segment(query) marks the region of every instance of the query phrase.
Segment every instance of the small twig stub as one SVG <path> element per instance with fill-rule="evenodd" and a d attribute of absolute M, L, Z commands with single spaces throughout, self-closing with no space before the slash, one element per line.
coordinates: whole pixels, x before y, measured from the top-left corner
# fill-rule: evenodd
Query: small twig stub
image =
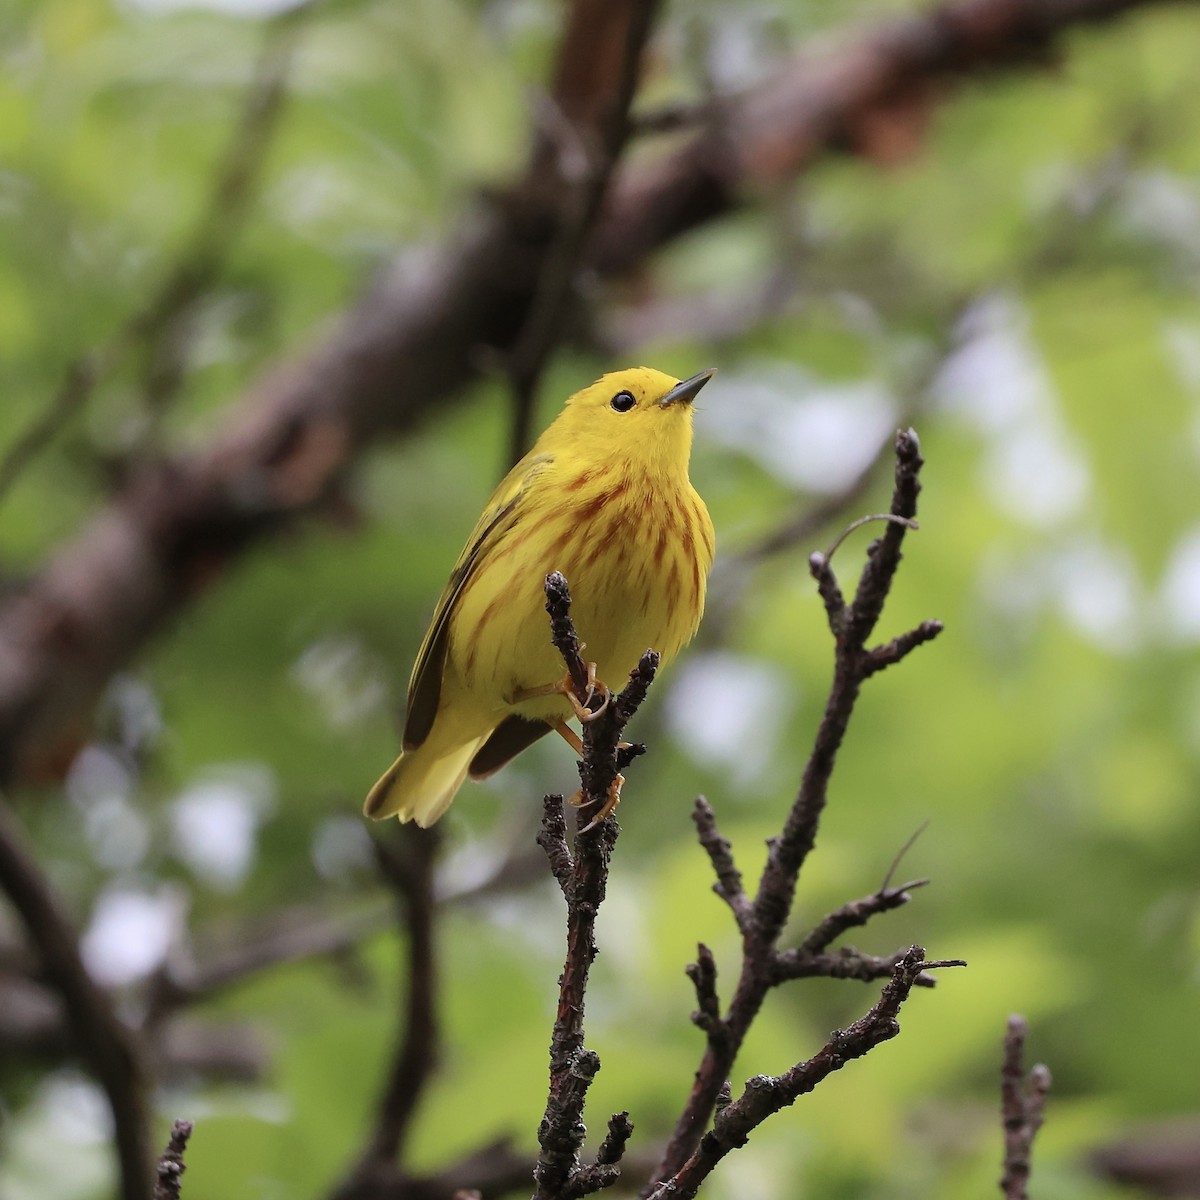
<path fill-rule="evenodd" d="M 193 1130 L 193 1123 L 186 1120 L 178 1119 L 174 1121 L 169 1141 L 157 1163 L 153 1200 L 181 1200 L 181 1178 L 185 1170 L 184 1153 Z"/>
<path fill-rule="evenodd" d="M 1001 1103 L 1005 1146 L 1000 1187 L 1004 1200 L 1027 1200 L 1033 1142 L 1042 1124 L 1047 1096 L 1051 1083 L 1050 1071 L 1044 1064 L 1036 1064 L 1026 1076 L 1024 1069 L 1024 1051 L 1028 1028 L 1025 1018 L 1015 1015 L 1009 1018 L 1006 1032 L 1001 1077 Z"/>

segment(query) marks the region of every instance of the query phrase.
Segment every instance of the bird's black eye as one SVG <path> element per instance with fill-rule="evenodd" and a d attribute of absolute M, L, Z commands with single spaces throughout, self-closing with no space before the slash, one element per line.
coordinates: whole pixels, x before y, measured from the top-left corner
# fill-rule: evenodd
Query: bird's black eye
<path fill-rule="evenodd" d="M 626 412 L 633 408 L 636 404 L 636 398 L 628 391 L 621 391 L 616 394 L 610 402 L 613 409 L 619 412 Z"/>

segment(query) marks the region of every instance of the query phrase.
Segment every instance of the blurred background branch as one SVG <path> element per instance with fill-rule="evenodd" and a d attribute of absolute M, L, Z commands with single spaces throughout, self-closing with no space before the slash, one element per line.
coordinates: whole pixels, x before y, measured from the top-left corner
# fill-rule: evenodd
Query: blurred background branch
<path fill-rule="evenodd" d="M 178 611 L 195 600 L 234 558 L 333 496 L 344 473 L 371 439 L 410 430 L 478 374 L 471 352 L 481 345 L 505 355 L 526 327 L 550 258 L 564 253 L 561 230 L 578 221 L 577 180 L 546 136 L 535 143 L 525 174 L 497 200 L 468 215 L 445 246 L 399 261 L 313 350 L 274 366 L 235 406 L 227 427 L 204 449 L 182 460 L 140 468 L 110 503 L 0 611 L 0 781 L 41 780 L 69 761 L 104 684 Z M 806 168 L 820 150 L 837 148 L 871 116 L 894 105 L 907 113 L 913 87 L 999 65 L 1041 63 L 1054 37 L 1075 23 L 1108 17 L 1132 5 L 1105 0 L 1064 5 L 1034 0 L 970 0 L 864 37 L 818 71 L 798 65 L 741 102 L 720 124 L 719 146 L 700 140 L 664 162 L 630 173 L 609 203 L 589 256 L 603 276 L 624 272 L 666 242 L 728 210 L 739 181 L 786 177 Z M 616 108 L 603 112 L 610 161 L 622 139 L 621 98 L 631 85 L 625 49 L 645 34 L 648 7 L 633 3 L 594 10 L 585 4 L 572 9 L 586 26 L 564 48 L 563 78 L 569 76 L 576 95 L 612 98 Z M 575 58 L 570 47 L 594 41 L 620 52 Z M 592 186 L 597 194 L 609 174 L 605 168 Z"/>

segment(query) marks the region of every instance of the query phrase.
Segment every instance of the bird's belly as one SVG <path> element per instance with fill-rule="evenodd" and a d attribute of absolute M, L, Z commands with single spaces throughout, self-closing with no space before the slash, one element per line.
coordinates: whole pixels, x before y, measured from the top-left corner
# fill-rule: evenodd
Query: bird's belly
<path fill-rule="evenodd" d="M 484 567 L 463 594 L 450 633 L 447 665 L 478 704 L 498 713 L 512 708 L 520 694 L 555 683 L 565 675 L 564 661 L 551 643 L 549 618 L 545 609 L 544 579 L 554 569 L 566 576 L 572 595 L 571 615 L 584 649 L 584 660 L 596 663 L 598 679 L 619 691 L 645 650 L 651 647 L 670 659 L 695 630 L 701 604 L 691 567 L 667 561 L 639 539 L 616 544 L 585 543 L 538 553 L 513 551 L 503 560 Z M 572 709 L 561 696 L 551 695 L 523 700 L 515 706 L 526 717 L 567 717 Z"/>

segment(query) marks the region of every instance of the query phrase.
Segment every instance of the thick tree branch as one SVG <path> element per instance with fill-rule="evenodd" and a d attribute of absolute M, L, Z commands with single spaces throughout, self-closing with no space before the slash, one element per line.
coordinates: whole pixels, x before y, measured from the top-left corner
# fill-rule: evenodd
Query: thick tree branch
<path fill-rule="evenodd" d="M 630 131 L 629 111 L 636 88 L 642 52 L 659 5 L 659 0 L 612 5 L 606 0 L 576 0 L 563 42 L 551 96 L 545 99 L 533 160 L 535 172 L 540 164 L 563 180 L 557 233 L 544 258 L 522 328 L 505 360 L 513 393 L 514 417 L 509 449 L 510 462 L 519 459 L 528 445 L 536 390 L 548 360 L 576 306 L 575 287 L 583 256 L 613 171 Z"/>
<path fill-rule="evenodd" d="M 0 782 L 57 778 L 88 729 L 93 704 L 108 679 L 246 550 L 328 499 L 365 445 L 383 435 L 405 432 L 443 406 L 481 370 L 480 346 L 509 352 L 519 338 L 560 231 L 573 184 L 533 155 L 524 176 L 500 201 L 467 215 L 442 248 L 405 256 L 312 350 L 281 362 L 244 396 L 225 430 L 206 449 L 172 463 L 143 467 L 104 511 L 48 563 L 23 592 L 0 606 Z M 625 172 L 618 193 L 604 210 L 589 260 L 603 275 L 625 270 L 664 243 L 737 204 L 746 180 L 800 172 L 824 149 L 841 148 L 864 120 L 947 78 L 1026 61 L 1071 26 L 1107 18 L 1137 5 L 1138 0 L 967 0 L 862 36 L 817 68 L 795 65 L 721 114 L 720 131 L 703 134 L 672 156 Z M 609 54 L 563 53 L 554 102 L 571 114 L 603 113 L 614 81 L 625 77 Z M 648 4 L 626 0 L 586 11 L 595 22 L 571 44 L 625 48 L 647 13 Z"/>
<path fill-rule="evenodd" d="M 1139 0 L 952 0 L 925 11 L 861 31 L 834 50 L 801 50 L 759 87 L 717 105 L 707 126 L 676 150 L 624 170 L 609 201 L 593 252 L 597 269 L 606 276 L 631 269 L 674 238 L 750 203 L 758 192 L 807 170 L 820 155 L 831 152 L 886 156 L 886 132 L 898 116 L 910 126 L 951 95 L 953 84 L 1000 69 L 1042 67 L 1052 61 L 1062 35 L 1076 26 L 1110 20 L 1144 4 Z"/>
<path fill-rule="evenodd" d="M 108 507 L 19 594 L 0 609 L 0 780 L 57 778 L 84 736 L 93 704 L 109 677 L 182 607 L 191 602 L 245 549 L 328 500 L 357 456 L 373 438 L 409 430 L 479 373 L 481 346 L 506 352 L 520 335 L 578 188 L 553 146 L 538 138 L 523 176 L 503 197 L 466 216 L 444 247 L 406 257 L 310 351 L 276 366 L 245 398 L 224 432 L 206 449 L 186 459 L 142 468 Z M 640 49 L 656 6 L 652 0 L 577 0 L 570 14 L 555 73 L 552 103 L 571 118 L 579 137 L 614 157 L 620 147 Z"/>

